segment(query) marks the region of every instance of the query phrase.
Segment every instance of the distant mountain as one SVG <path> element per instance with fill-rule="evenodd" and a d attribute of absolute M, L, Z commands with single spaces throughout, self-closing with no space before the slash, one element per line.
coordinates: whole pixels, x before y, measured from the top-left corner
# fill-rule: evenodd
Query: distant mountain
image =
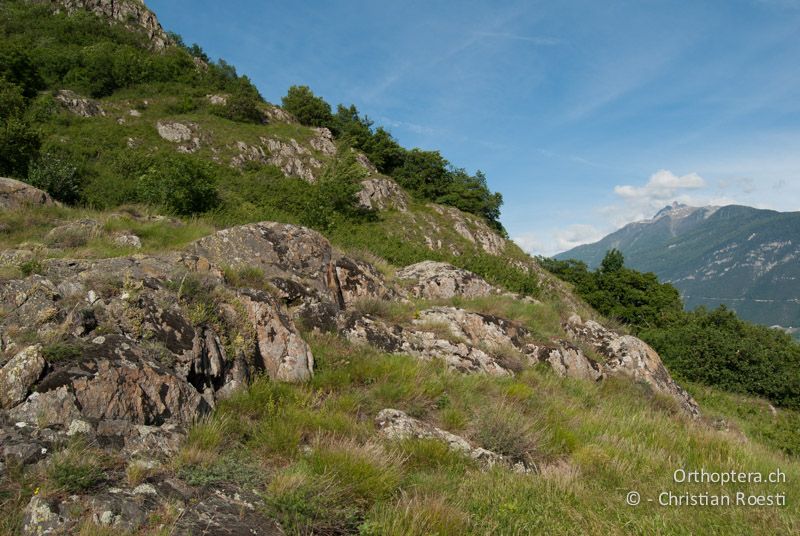
<path fill-rule="evenodd" d="M 680 290 L 687 308 L 692 309 L 700 305 L 714 308 L 723 303 L 735 310 L 742 318 L 761 324 L 797 328 L 800 324 L 800 212 L 785 213 L 735 205 L 720 207 L 694 207 L 676 203 L 659 211 L 652 219 L 631 223 L 595 243 L 579 246 L 556 256 L 557 259 L 579 259 L 596 269 L 608 249 L 616 248 L 624 253 L 627 265 L 637 270 L 654 272 L 664 281 L 671 282 Z"/>

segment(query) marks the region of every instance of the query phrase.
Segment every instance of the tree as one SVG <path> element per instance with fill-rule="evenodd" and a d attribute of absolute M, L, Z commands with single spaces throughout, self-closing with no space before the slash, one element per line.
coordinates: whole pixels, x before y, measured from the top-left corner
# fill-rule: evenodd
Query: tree
<path fill-rule="evenodd" d="M 609 250 L 601 263 L 600 271 L 605 274 L 616 272 L 622 269 L 624 265 L 624 256 L 618 249 L 614 248 Z"/>
<path fill-rule="evenodd" d="M 320 97 L 317 97 L 308 86 L 293 86 L 288 89 L 287 95 L 282 98 L 282 105 L 285 110 L 290 113 L 302 124 L 307 126 L 322 127 L 326 127 L 330 128 L 334 126 L 334 122 L 330 105 Z"/>

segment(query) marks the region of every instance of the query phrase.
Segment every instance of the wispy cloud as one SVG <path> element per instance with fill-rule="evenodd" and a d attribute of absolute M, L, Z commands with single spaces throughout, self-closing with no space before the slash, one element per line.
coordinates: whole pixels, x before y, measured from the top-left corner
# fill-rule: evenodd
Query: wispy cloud
<path fill-rule="evenodd" d="M 492 38 L 503 39 L 527 42 L 539 46 L 554 46 L 563 44 L 563 40 L 557 38 L 546 36 L 532 36 L 520 35 L 508 32 L 499 32 L 479 31 L 474 34 L 475 36 L 485 38 Z"/>

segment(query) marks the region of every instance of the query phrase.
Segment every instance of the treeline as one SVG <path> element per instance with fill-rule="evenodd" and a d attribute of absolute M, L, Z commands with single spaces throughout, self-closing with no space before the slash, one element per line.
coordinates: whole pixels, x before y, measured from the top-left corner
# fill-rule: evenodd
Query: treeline
<path fill-rule="evenodd" d="M 672 285 L 659 282 L 655 274 L 638 272 L 624 266 L 624 257 L 618 250 L 610 250 L 599 268 L 592 272 L 582 261 L 539 258 L 540 264 L 560 278 L 573 284 L 575 291 L 602 315 L 624 323 L 658 352 L 670 372 L 677 377 L 731 391 L 765 397 L 777 405 L 800 410 L 800 344 L 781 331 L 745 322 L 724 306 L 714 310 L 708 310 L 702 307 L 690 312 L 685 312 L 678 291 Z"/>
<path fill-rule="evenodd" d="M 377 127 L 367 116 L 361 116 L 355 106 L 338 105 L 335 113 L 325 100 L 317 96 L 306 86 L 292 86 L 282 100 L 282 107 L 292 114 L 304 125 L 329 128 L 337 139 L 365 153 L 380 172 L 393 178 L 417 198 L 456 207 L 463 211 L 482 217 L 495 229 L 504 235 L 505 231 L 499 221 L 502 195 L 490 191 L 484 174 L 479 170 L 473 175 L 447 161 L 438 151 L 410 150 L 403 148 L 385 128 Z"/>

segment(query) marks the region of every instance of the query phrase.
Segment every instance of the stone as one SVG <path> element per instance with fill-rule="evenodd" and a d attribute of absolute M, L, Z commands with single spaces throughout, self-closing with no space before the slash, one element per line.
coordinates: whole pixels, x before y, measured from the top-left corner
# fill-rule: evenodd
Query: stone
<path fill-rule="evenodd" d="M 51 197 L 45 192 L 26 183 L 13 179 L 0 177 L 0 210 L 11 210 L 40 205 L 53 205 L 54 203 Z"/>
<path fill-rule="evenodd" d="M 368 344 L 390 353 L 405 353 L 425 360 L 441 358 L 451 370 L 464 373 L 480 373 L 496 376 L 512 376 L 514 371 L 501 364 L 501 360 L 472 344 L 465 341 L 459 341 L 446 338 L 423 325 L 410 327 L 390 326 L 381 320 L 353 313 L 346 318 L 341 327 L 341 333 L 351 342 Z"/>
<path fill-rule="evenodd" d="M 590 345 L 607 359 L 603 366 L 603 372 L 609 376 L 624 376 L 647 384 L 655 391 L 672 397 L 688 415 L 697 418 L 700 414 L 696 400 L 674 381 L 664 366 L 657 352 L 643 341 L 633 336 L 620 334 L 606 328 L 592 320 L 583 321 L 578 315 L 572 315 L 564 325 L 566 331 L 575 339 Z"/>
<path fill-rule="evenodd" d="M 503 465 L 511 467 L 518 472 L 529 472 L 524 465 L 512 463 L 509 459 L 502 455 L 480 447 L 473 447 L 466 439 L 409 416 L 405 413 L 395 409 L 388 408 L 379 412 L 375 420 L 376 425 L 381 434 L 388 439 L 392 440 L 417 439 L 432 439 L 440 441 L 446 444 L 450 450 L 462 454 L 488 468 L 497 465 Z"/>
<path fill-rule="evenodd" d="M 97 371 L 93 378 L 80 377 L 71 382 L 83 417 L 90 420 L 124 420 L 133 424 L 152 425 L 159 425 L 169 422 L 174 423 L 191 424 L 196 418 L 211 410 L 208 403 L 193 386 L 176 376 L 145 363 L 137 363 L 121 361 L 102 360 L 97 363 Z"/>
<path fill-rule="evenodd" d="M 72 430 L 72 423 L 82 416 L 77 406 L 75 397 L 66 385 L 44 393 L 36 392 L 32 393 L 25 402 L 10 410 L 8 414 L 12 419 L 41 427 L 54 425 L 69 426 Z"/>
<path fill-rule="evenodd" d="M 86 244 L 88 241 L 97 236 L 102 232 L 102 225 L 96 220 L 86 218 L 67 223 L 56 227 L 50 230 L 45 236 L 45 241 L 49 244 L 58 247 L 78 247 Z"/>
<path fill-rule="evenodd" d="M 158 121 L 156 127 L 159 135 L 164 139 L 175 144 L 179 144 L 178 151 L 185 153 L 192 153 L 197 151 L 201 145 L 199 137 L 195 133 L 199 127 L 196 123 L 183 123 L 175 121 Z"/>
<path fill-rule="evenodd" d="M 215 264 L 235 267 L 248 266 L 258 268 L 269 281 L 276 281 L 276 285 L 286 286 L 290 284 L 302 289 L 305 296 L 315 295 L 341 309 L 351 306 L 357 300 L 363 298 L 389 298 L 394 294 L 388 289 L 379 273 L 371 266 L 366 263 L 347 258 L 332 248 L 331 244 L 320 233 L 304 227 L 272 222 L 261 222 L 223 230 L 194 242 L 191 251 Z"/>
<path fill-rule="evenodd" d="M 300 382 L 309 380 L 313 374 L 314 360 L 311 350 L 295 328 L 291 321 L 274 298 L 263 292 L 243 292 L 238 295 L 246 309 L 248 317 L 255 331 L 258 351 L 262 365 L 272 380 L 291 382 Z"/>
<path fill-rule="evenodd" d="M 141 240 L 137 235 L 130 233 L 119 233 L 114 236 L 113 240 L 116 245 L 121 247 L 125 247 L 137 249 L 141 249 L 142 245 Z"/>
<path fill-rule="evenodd" d="M 550 345 L 539 345 L 531 344 L 527 346 L 525 352 L 531 359 L 532 363 L 546 363 L 560 376 L 584 380 L 598 381 L 604 378 L 602 367 L 597 362 L 586 356 L 580 348 L 564 340 L 559 340 Z"/>
<path fill-rule="evenodd" d="M 221 94 L 207 94 L 206 97 L 210 104 L 218 106 L 226 106 L 228 101 L 229 95 Z"/>
<path fill-rule="evenodd" d="M 298 177 L 311 183 L 317 182 L 317 173 L 322 169 L 322 163 L 313 157 L 307 149 L 303 147 L 293 138 L 287 142 L 274 138 L 261 137 L 260 139 L 269 154 L 268 163 L 272 164 L 280 168 L 286 176 L 290 176 Z"/>
<path fill-rule="evenodd" d="M 337 153 L 337 149 L 333 139 L 333 136 L 330 130 L 324 127 L 313 128 L 314 135 L 310 140 L 311 147 L 326 156 L 332 156 Z"/>
<path fill-rule="evenodd" d="M 106 113 L 96 100 L 85 98 L 70 90 L 59 90 L 54 95 L 55 100 L 70 112 L 81 117 L 85 117 L 106 116 Z"/>
<path fill-rule="evenodd" d="M 361 189 L 357 195 L 358 202 L 361 207 L 372 210 L 385 210 L 392 209 L 406 212 L 408 205 L 408 196 L 396 182 L 387 178 L 378 177 L 367 179 L 361 182 Z"/>
<path fill-rule="evenodd" d="M 355 156 L 357 164 L 361 166 L 369 175 L 373 175 L 378 174 L 378 170 L 375 165 L 371 162 L 367 156 L 360 152 L 354 150 Z"/>
<path fill-rule="evenodd" d="M 22 530 L 24 535 L 38 536 L 62 534 L 67 521 L 66 519 L 54 511 L 52 506 L 39 495 L 34 495 L 29 502 L 24 511 L 23 526 Z"/>
<path fill-rule="evenodd" d="M 276 521 L 265 516 L 262 508 L 256 507 L 264 500 L 248 491 L 232 491 L 216 486 L 214 490 L 190 502 L 182 513 L 170 533 L 181 536 L 200 535 L 239 536 L 282 536 L 284 532 Z"/>
<path fill-rule="evenodd" d="M 408 281 L 411 285 L 403 287 L 412 297 L 428 299 L 450 299 L 457 296 L 468 298 L 476 298 L 501 293 L 499 290 L 474 273 L 458 268 L 446 263 L 431 261 L 423 261 L 398 270 L 395 275 L 396 279 Z"/>
<path fill-rule="evenodd" d="M 17 354 L 0 369 L 0 406 L 6 409 L 11 408 L 24 401 L 31 388 L 41 376 L 46 364 L 41 352 L 41 345 L 34 345 L 26 348 Z"/>

